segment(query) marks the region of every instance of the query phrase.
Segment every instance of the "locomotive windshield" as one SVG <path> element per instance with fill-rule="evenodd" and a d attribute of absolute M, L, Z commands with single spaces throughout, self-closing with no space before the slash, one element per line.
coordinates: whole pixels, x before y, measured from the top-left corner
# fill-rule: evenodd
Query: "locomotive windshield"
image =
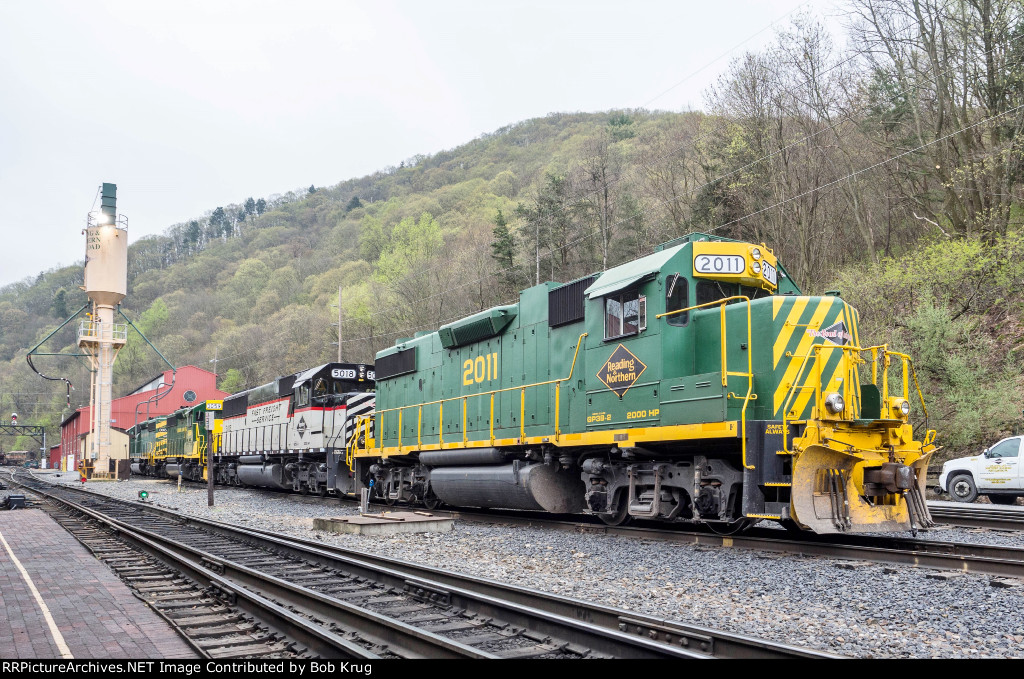
<path fill-rule="evenodd" d="M 731 296 L 743 295 L 752 300 L 764 297 L 771 296 L 771 292 L 761 289 L 734 283 L 706 280 L 699 280 L 696 286 L 696 305 L 711 303 Z M 742 300 L 735 300 L 728 303 L 735 303 Z"/>
<path fill-rule="evenodd" d="M 373 389 L 373 383 L 365 384 L 367 383 L 360 384 L 359 382 L 344 380 L 333 380 L 333 394 L 342 394 L 355 392 L 372 391 Z"/>

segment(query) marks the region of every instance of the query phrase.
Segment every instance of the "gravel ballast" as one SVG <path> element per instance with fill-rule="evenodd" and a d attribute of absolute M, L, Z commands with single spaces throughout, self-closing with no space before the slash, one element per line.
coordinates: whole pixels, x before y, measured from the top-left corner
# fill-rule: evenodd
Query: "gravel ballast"
<path fill-rule="evenodd" d="M 313 519 L 349 515 L 359 511 L 354 503 L 264 491 L 216 487 L 216 507 L 208 508 L 206 486 L 183 484 L 180 490 L 168 480 L 135 479 L 121 482 L 87 482 L 86 488 L 120 499 L 137 500 L 138 490 L 148 490 L 152 504 L 195 516 L 274 531 L 462 573 L 476 575 L 642 613 L 856 657 L 901 658 L 1024 657 L 1024 584 L 1008 587 L 1004 578 L 823 558 L 809 558 L 740 549 L 711 547 L 529 527 L 512 527 L 458 520 L 452 532 L 373 537 L 314 532 Z M 921 535 L 923 539 L 1021 546 L 1020 533 L 947 528 Z M 80 486 L 76 474 L 36 473 L 40 478 Z"/>

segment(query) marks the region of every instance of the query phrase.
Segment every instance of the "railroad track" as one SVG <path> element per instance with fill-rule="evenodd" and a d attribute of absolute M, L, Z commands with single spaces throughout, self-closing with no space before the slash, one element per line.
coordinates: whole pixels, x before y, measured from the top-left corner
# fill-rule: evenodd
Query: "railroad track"
<path fill-rule="evenodd" d="M 107 522 L 116 531 L 133 533 L 221 579 L 238 597 L 239 591 L 264 598 L 308 621 L 342 635 L 345 640 L 375 657 L 591 658 L 830 657 L 834 655 L 657 619 L 483 580 L 449 574 L 401 562 L 348 553 L 306 541 L 175 514 L 154 507 L 115 500 L 86 491 L 19 479 L 37 490 Z"/>
<path fill-rule="evenodd" d="M 304 658 L 338 654 L 345 658 L 360 659 L 371 657 L 350 642 L 332 634 L 326 634 L 289 611 L 266 600 L 242 591 L 198 565 L 181 559 L 135 532 L 111 525 L 94 513 L 68 504 L 32 503 L 32 507 L 45 511 L 121 578 L 130 588 L 188 642 L 199 656 L 209 659 L 228 660 L 239 658 Z"/>
<path fill-rule="evenodd" d="M 779 529 L 755 529 L 727 536 L 706 531 L 652 524 L 648 525 L 608 526 L 598 522 L 585 522 L 547 518 L 542 515 L 522 515 L 518 512 L 486 512 L 452 511 L 451 515 L 456 518 L 561 530 L 676 542 L 704 546 L 730 547 L 784 553 L 802 556 L 816 556 L 896 564 L 1024 579 L 1024 548 L 961 543 L 896 536 L 862 535 L 821 535 L 783 531 Z"/>
<path fill-rule="evenodd" d="M 448 514 L 458 519 L 571 531 L 577 531 L 653 540 L 672 541 L 703 546 L 733 547 L 808 556 L 821 556 L 983 574 L 992 576 L 1024 579 L 1024 549 L 902 537 L 890 537 L 870 535 L 823 536 L 770 529 L 758 529 L 727 536 L 703 530 L 646 522 L 622 526 L 609 526 L 593 517 L 557 517 L 537 512 L 498 510 L 444 510 Z M 1024 516 L 1023 508 L 1003 507 L 994 511 L 990 506 L 977 504 L 965 505 L 960 509 L 960 503 L 939 503 L 929 502 L 929 509 L 935 514 L 936 507 L 950 506 L 946 513 L 939 511 L 942 520 L 950 525 L 977 526 L 1005 529 L 1012 525 L 1014 509 Z M 299 502 L 321 502 L 296 496 Z M 355 503 L 354 499 L 341 496 L 341 501 Z M 372 503 L 383 508 L 384 503 Z"/>
<path fill-rule="evenodd" d="M 644 539 L 679 542 L 703 546 L 733 547 L 806 556 L 818 556 L 984 574 L 992 576 L 1024 579 L 1024 549 L 901 537 L 868 535 L 824 536 L 771 529 L 757 529 L 726 536 L 704 530 L 646 522 L 638 522 L 623 526 L 609 526 L 594 517 L 554 517 L 544 513 L 502 510 L 444 510 L 448 514 L 458 519 L 522 526 L 529 526 L 574 532 L 578 531 Z M 959 510 L 960 503 L 939 503 L 950 506 L 965 523 L 952 525 L 979 525 L 982 519 L 973 519 L 976 523 L 970 524 L 968 516 L 980 509 L 994 515 L 987 505 L 964 505 L 965 510 Z M 321 501 L 295 496 L 296 501 L 313 503 Z M 1004 516 L 1013 511 L 1013 507 L 1002 507 Z M 341 496 L 343 502 L 356 502 L 351 498 Z M 929 506 L 933 512 L 937 503 L 931 502 Z M 382 502 L 374 505 L 386 508 Z"/>
<path fill-rule="evenodd" d="M 297 649 L 285 634 L 278 633 L 238 607 L 230 605 L 217 597 L 217 590 L 201 587 L 179 571 L 153 556 L 132 547 L 109 530 L 91 521 L 50 506 L 46 508 L 53 518 L 132 588 L 136 594 L 177 630 L 202 657 L 220 660 L 257 657 L 274 658 L 298 658 L 307 656 L 305 649 Z"/>
<path fill-rule="evenodd" d="M 983 528 L 999 530 L 1024 530 L 1024 507 L 1014 506 L 1006 506 L 972 503 L 938 502 L 932 500 L 929 504 L 929 509 L 932 515 L 938 522 L 949 525 L 963 527 Z"/>

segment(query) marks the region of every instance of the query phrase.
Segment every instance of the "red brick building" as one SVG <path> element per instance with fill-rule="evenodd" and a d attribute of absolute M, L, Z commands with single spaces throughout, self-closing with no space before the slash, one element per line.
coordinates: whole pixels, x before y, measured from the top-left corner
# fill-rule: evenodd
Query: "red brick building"
<path fill-rule="evenodd" d="M 167 369 L 127 395 L 112 401 L 111 416 L 114 438 L 111 451 L 112 457 L 127 457 L 126 439 L 122 434 L 138 422 L 170 413 L 184 406 L 193 405 L 206 400 L 226 398 L 229 394 L 216 388 L 216 375 L 209 371 L 189 365 L 177 369 L 176 374 Z M 62 422 L 60 450 L 55 457 L 73 465 L 86 449 L 86 438 L 90 429 L 91 407 L 83 407 L 72 413 Z"/>

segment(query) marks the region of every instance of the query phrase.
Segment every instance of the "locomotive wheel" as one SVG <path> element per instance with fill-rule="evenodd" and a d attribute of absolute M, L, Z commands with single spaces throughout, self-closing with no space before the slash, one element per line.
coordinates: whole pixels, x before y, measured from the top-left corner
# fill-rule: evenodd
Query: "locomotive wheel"
<path fill-rule="evenodd" d="M 304 496 L 308 495 L 309 493 L 309 489 L 308 485 L 304 484 L 300 484 L 300 494 Z"/>
<path fill-rule="evenodd" d="M 991 494 L 987 496 L 993 504 L 1004 505 L 1016 505 L 1016 496 L 1008 495 L 1001 495 Z"/>
<path fill-rule="evenodd" d="M 325 485 L 319 487 L 319 496 L 324 499 L 327 495 L 327 489 Z"/>
<path fill-rule="evenodd" d="M 788 531 L 796 533 L 803 532 L 803 531 L 797 523 L 791 519 L 784 519 L 777 522 Z"/>
<path fill-rule="evenodd" d="M 435 509 L 441 505 L 441 500 L 432 492 L 428 491 L 421 500 L 426 509 L 431 510 Z"/>
<path fill-rule="evenodd" d="M 390 497 L 389 494 L 385 493 L 384 500 L 385 504 L 388 506 L 393 506 L 396 504 L 397 500 Z"/>
<path fill-rule="evenodd" d="M 952 478 L 948 483 L 950 497 L 953 501 L 964 502 L 973 502 L 977 499 L 978 493 L 977 488 L 972 477 L 966 474 L 961 474 Z"/>
<path fill-rule="evenodd" d="M 627 508 L 627 503 L 620 498 L 616 510 L 610 514 L 598 514 L 599 518 L 607 525 L 614 526 L 618 526 L 625 523 L 631 518 L 628 514 Z"/>
<path fill-rule="evenodd" d="M 724 529 L 720 530 L 716 528 L 714 523 L 709 522 L 706 526 L 714 533 L 723 536 L 728 536 L 740 533 L 757 523 L 756 519 L 742 518 L 728 524 Z"/>

